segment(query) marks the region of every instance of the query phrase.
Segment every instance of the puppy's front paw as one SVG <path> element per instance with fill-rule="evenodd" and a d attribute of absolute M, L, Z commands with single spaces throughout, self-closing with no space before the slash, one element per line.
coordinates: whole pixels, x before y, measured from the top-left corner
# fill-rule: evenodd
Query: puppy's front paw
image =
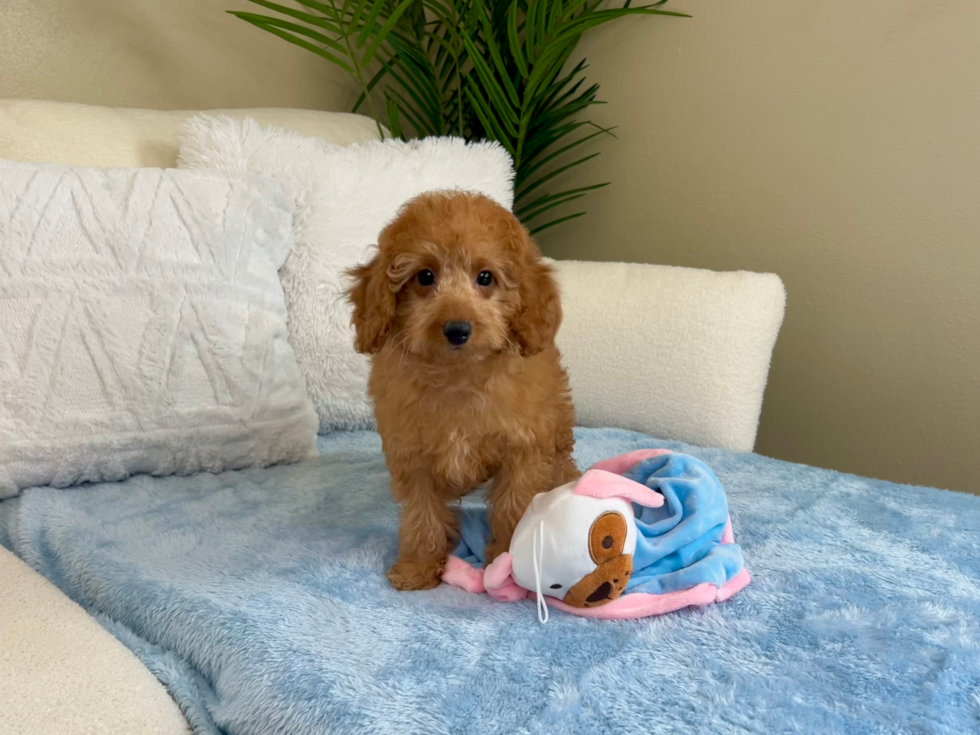
<path fill-rule="evenodd" d="M 395 589 L 401 591 L 425 590 L 434 588 L 440 584 L 444 566 L 444 561 L 434 562 L 423 562 L 408 560 L 399 560 L 387 571 L 387 578 Z"/>

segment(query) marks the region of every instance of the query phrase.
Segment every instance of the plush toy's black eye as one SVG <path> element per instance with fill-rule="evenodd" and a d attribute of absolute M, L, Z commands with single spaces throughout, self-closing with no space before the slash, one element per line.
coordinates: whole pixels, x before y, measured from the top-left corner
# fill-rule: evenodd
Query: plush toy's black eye
<path fill-rule="evenodd" d="M 551 589 L 561 589 L 562 585 L 557 583 L 550 586 Z"/>
<path fill-rule="evenodd" d="M 608 550 L 612 548 L 614 541 L 613 536 L 607 536 L 603 538 L 601 543 L 603 548 Z"/>
<path fill-rule="evenodd" d="M 419 272 L 417 278 L 420 285 L 425 286 L 430 286 L 434 284 L 435 280 L 435 274 L 429 269 L 424 269 Z"/>
<path fill-rule="evenodd" d="M 486 286 L 490 286 L 493 282 L 493 276 L 491 272 L 484 270 L 479 273 L 477 277 L 477 281 L 478 285 L 486 287 Z"/>

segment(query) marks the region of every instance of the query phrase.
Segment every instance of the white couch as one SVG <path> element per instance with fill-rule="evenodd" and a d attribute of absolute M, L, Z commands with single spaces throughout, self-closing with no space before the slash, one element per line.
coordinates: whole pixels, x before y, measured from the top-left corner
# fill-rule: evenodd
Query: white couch
<path fill-rule="evenodd" d="M 786 293 L 775 274 L 721 273 L 647 265 L 574 262 L 557 264 L 566 318 L 558 339 L 570 374 L 580 424 L 594 426 L 618 426 L 691 443 L 751 451 L 754 444 L 771 352 L 783 317 Z M 132 654 L 67 597 L 8 552 L 0 548 L 0 733 L 186 733 L 188 726 L 165 690 Z M 80 105 L 22 100 L 0 100 L 0 158 L 107 167 L 176 165 L 175 126 L 192 113 L 109 109 Z M 266 109 L 225 111 L 346 145 L 376 136 L 376 127 L 368 118 L 340 113 Z"/>

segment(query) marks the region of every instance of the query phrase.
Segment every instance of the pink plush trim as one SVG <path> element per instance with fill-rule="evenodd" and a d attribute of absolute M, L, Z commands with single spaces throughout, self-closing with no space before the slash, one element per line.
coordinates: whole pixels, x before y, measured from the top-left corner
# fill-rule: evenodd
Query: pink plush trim
<path fill-rule="evenodd" d="M 486 567 L 483 577 L 483 582 L 489 596 L 498 601 L 511 602 L 523 599 L 532 593 L 516 584 L 512 577 L 513 557 L 509 552 L 503 552 L 493 562 Z"/>
<path fill-rule="evenodd" d="M 513 581 L 511 578 L 513 565 L 513 556 L 508 552 L 503 552 L 498 556 L 485 568 L 483 580 L 484 585 L 490 589 L 500 588 Z"/>
<path fill-rule="evenodd" d="M 659 595 L 646 593 L 630 593 L 600 607 L 594 608 L 577 608 L 570 606 L 559 600 L 549 598 L 548 604 L 558 609 L 579 616 L 600 619 L 635 619 L 668 613 L 691 606 L 701 606 L 726 600 L 748 585 L 751 580 L 749 573 L 744 568 L 720 589 L 709 583 L 703 583 L 691 589 Z"/>
<path fill-rule="evenodd" d="M 533 593 L 517 585 L 516 582 L 511 581 L 500 587 L 487 589 L 487 592 L 490 597 L 498 601 L 507 602 L 512 602 L 533 596 Z"/>
<path fill-rule="evenodd" d="M 573 491 L 574 495 L 596 498 L 603 498 L 620 497 L 643 506 L 654 508 L 662 506 L 665 501 L 662 495 L 641 484 L 614 473 L 600 469 L 589 469 L 577 482 Z"/>
<path fill-rule="evenodd" d="M 443 582 L 460 588 L 471 593 L 482 593 L 486 591 L 483 578 L 484 572 L 475 568 L 467 562 L 454 555 L 450 555 L 441 578 Z"/>
<path fill-rule="evenodd" d="M 616 474 L 622 474 L 630 469 L 641 461 L 665 454 L 669 454 L 671 450 L 659 449 L 641 449 L 600 461 L 593 465 L 589 470 L 602 470 Z"/>
<path fill-rule="evenodd" d="M 718 591 L 715 601 L 720 602 L 725 601 L 746 587 L 751 581 L 751 577 L 744 567 L 741 571 L 720 589 Z"/>
<path fill-rule="evenodd" d="M 732 526 L 731 521 L 729 516 L 721 539 L 720 544 L 724 545 L 734 543 L 734 538 Z"/>

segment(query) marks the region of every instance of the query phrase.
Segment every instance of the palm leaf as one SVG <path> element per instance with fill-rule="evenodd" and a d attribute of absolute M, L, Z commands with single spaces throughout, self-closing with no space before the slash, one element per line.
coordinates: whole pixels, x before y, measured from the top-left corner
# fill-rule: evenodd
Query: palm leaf
<path fill-rule="evenodd" d="M 310 51 L 328 60 L 352 74 L 355 74 L 354 70 L 348 63 L 337 56 L 328 52 L 321 48 L 279 28 L 274 25 L 264 23 L 258 20 L 247 18 L 242 18 L 248 22 L 293 44 Z"/>
<path fill-rule="evenodd" d="M 357 113 L 361 106 L 365 101 L 371 92 L 388 72 L 388 67 L 382 65 L 372 78 L 368 82 L 365 89 L 360 94 L 351 110 L 353 113 Z"/>
<path fill-rule="evenodd" d="M 390 95 L 386 95 L 386 107 L 388 122 L 388 126 L 393 135 L 399 138 L 403 137 L 403 131 L 400 122 L 399 108 L 397 103 Z"/>
<path fill-rule="evenodd" d="M 585 81 L 586 60 L 569 63 L 583 34 L 605 23 L 631 16 L 689 16 L 662 9 L 667 0 L 635 6 L 628 0 L 617 6 L 603 5 L 609 0 L 296 0 L 293 7 L 270 0 L 249 0 L 272 14 L 232 12 L 236 17 L 326 59 L 354 77 L 361 89 L 353 110 L 368 108 L 384 138 L 383 119 L 395 137 L 450 134 L 498 140 L 515 160 L 515 213 L 538 232 L 585 215 L 581 211 L 555 216 L 554 210 L 607 185 L 603 183 L 550 192 L 559 176 L 584 169 L 600 153 L 579 148 L 613 129 L 596 127 L 586 116 L 591 105 L 600 104 L 597 84 Z"/>
<path fill-rule="evenodd" d="M 540 215 L 554 208 L 559 207 L 586 196 L 586 192 L 582 192 L 566 197 L 561 198 L 552 202 L 532 213 L 522 213 L 518 215 L 525 224 L 529 223 Z M 536 232 L 537 225 L 532 226 L 528 228 Z"/>
<path fill-rule="evenodd" d="M 519 118 L 512 107 L 506 93 L 485 61 L 480 55 L 474 44 L 468 39 L 464 39 L 465 44 L 474 68 L 488 97 L 493 103 L 498 111 L 498 117 L 506 127 L 511 136 L 516 136 Z"/>
<path fill-rule="evenodd" d="M 514 108 L 519 108 L 521 104 L 516 88 L 510 77 L 510 72 L 505 63 L 499 46 L 493 34 L 490 18 L 484 13 L 482 20 L 487 49 L 494 64 L 497 74 L 497 78 L 501 81 L 510 101 Z M 470 50 L 470 55 L 475 57 Z"/>
<path fill-rule="evenodd" d="M 530 233 L 533 235 L 537 235 L 542 231 L 556 225 L 560 224 L 564 222 L 584 216 L 586 214 L 583 210 L 548 222 L 542 225 L 538 225 L 530 229 Z"/>
<path fill-rule="evenodd" d="M 438 106 L 433 107 L 424 100 L 414 84 L 410 81 L 411 77 L 402 73 L 406 67 L 390 63 L 385 63 L 388 74 L 400 83 L 401 87 L 414 103 L 413 118 L 428 121 L 438 120 L 440 113 Z M 438 135 L 437 127 L 431 124 L 414 125 L 418 133 L 428 135 Z M 409 104 L 402 98 L 404 106 Z M 388 91 L 395 91 L 390 87 Z"/>
<path fill-rule="evenodd" d="M 507 15 L 507 31 L 510 51 L 520 74 L 526 79 L 530 74 L 528 65 L 525 59 L 523 46 L 520 40 L 517 19 L 517 10 L 516 3 L 512 3 Z"/>
<path fill-rule="evenodd" d="M 431 119 L 436 120 L 440 118 L 441 94 L 434 72 L 428 59 L 409 44 L 393 36 L 389 41 L 394 53 L 389 56 L 387 63 L 401 68 L 421 95 L 425 98 Z"/>
<path fill-rule="evenodd" d="M 249 0 L 249 2 L 297 19 L 318 27 L 324 28 L 339 35 L 343 34 L 343 28 L 339 26 L 336 22 L 331 21 L 326 18 L 308 13 L 275 3 L 270 0 Z M 229 11 L 229 14 L 236 15 L 236 11 Z"/>
<path fill-rule="evenodd" d="M 519 179 L 515 178 L 515 184 L 519 189 L 523 181 L 527 179 L 543 166 L 547 165 L 551 161 L 578 146 L 600 135 L 605 134 L 612 135 L 613 128 L 599 128 L 597 131 L 576 140 L 554 151 L 534 162 L 530 162 L 522 168 L 522 178 Z"/>
<path fill-rule="evenodd" d="M 562 94 L 564 89 L 580 74 L 587 68 L 586 60 L 582 59 L 566 76 L 553 81 L 548 93 L 543 99 L 542 104 L 545 106 L 549 106 L 555 98 Z M 579 80 L 575 86 L 576 88 L 581 85 L 584 80 Z"/>
<path fill-rule="evenodd" d="M 570 196 L 587 193 L 596 189 L 605 187 L 609 183 L 602 183 L 593 185 L 582 187 L 540 197 L 532 202 L 523 205 L 514 212 L 519 216 L 531 218 L 544 211 L 565 201 Z"/>
<path fill-rule="evenodd" d="M 466 95 L 473 106 L 475 112 L 489 137 L 500 142 L 514 158 L 516 153 L 510 138 L 505 132 L 493 113 L 491 108 L 483 96 L 478 86 L 474 83 L 468 83 L 465 90 Z"/>
<path fill-rule="evenodd" d="M 381 29 L 374 33 L 374 39 L 362 59 L 362 64 L 365 66 L 370 63 L 378 49 L 385 41 L 397 23 L 399 19 L 412 4 L 415 0 L 402 0 L 392 13 L 389 15 Z M 377 3 L 381 0 L 373 0 Z"/>
<path fill-rule="evenodd" d="M 600 152 L 596 152 L 564 165 L 556 169 L 528 184 L 515 194 L 515 199 L 519 200 L 525 198 L 529 193 L 555 177 L 576 166 L 586 162 L 600 155 Z"/>
<path fill-rule="evenodd" d="M 384 3 L 375 0 L 371 9 L 368 15 L 363 21 L 356 43 L 358 49 L 363 48 L 365 44 L 370 37 L 372 32 L 376 30 L 376 24 L 381 13 L 384 8 Z M 348 33 L 352 34 L 357 28 L 356 22 L 359 21 L 367 0 L 360 0 L 358 7 L 352 17 L 350 27 Z"/>
<path fill-rule="evenodd" d="M 394 98 L 398 107 L 398 114 L 405 117 L 415 130 L 420 133 L 426 129 L 424 124 L 417 113 L 397 88 L 390 87 L 385 90 L 386 97 Z"/>
<path fill-rule="evenodd" d="M 344 0 L 344 5 L 340 10 L 341 16 L 348 16 L 346 26 L 346 36 L 353 36 L 359 28 L 370 30 L 369 26 L 365 23 L 360 23 L 363 19 L 363 14 L 368 0 L 358 0 L 358 4 L 351 11 L 349 0 Z M 374 9 L 379 12 L 383 6 L 381 3 L 375 3 Z M 338 12 L 335 9 L 334 14 Z"/>
<path fill-rule="evenodd" d="M 337 17 L 339 10 L 334 3 L 329 4 L 321 2 L 317 0 L 296 0 L 297 3 L 305 7 L 315 10 L 323 15 Z M 347 9 L 348 2 L 345 0 L 343 11 Z M 249 0 L 253 2 L 255 0 Z"/>
<path fill-rule="evenodd" d="M 323 44 L 343 54 L 347 54 L 347 49 L 332 38 L 305 26 L 273 17 L 237 11 L 229 11 L 230 14 L 261 28 L 273 26 L 301 35 Z"/>

